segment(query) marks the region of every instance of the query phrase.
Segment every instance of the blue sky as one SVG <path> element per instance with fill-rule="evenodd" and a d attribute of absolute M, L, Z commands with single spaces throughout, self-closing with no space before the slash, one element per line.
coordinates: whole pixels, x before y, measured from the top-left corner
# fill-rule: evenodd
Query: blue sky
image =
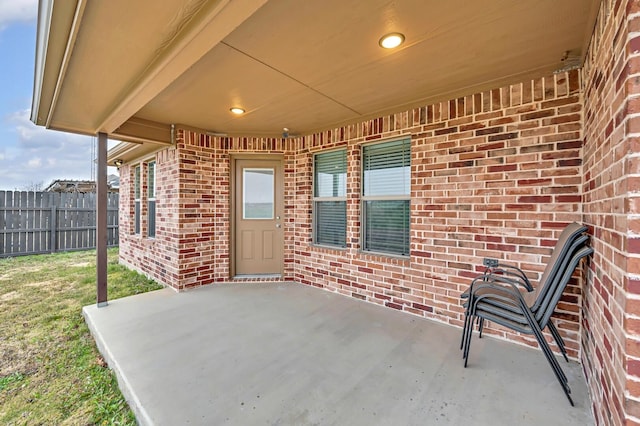
<path fill-rule="evenodd" d="M 91 179 L 93 157 L 92 152 L 94 138 L 49 130 L 36 126 L 29 120 L 33 89 L 37 6 L 37 0 L 0 0 L 0 73 L 0 190 L 32 189 L 36 186 L 46 187 L 53 179 Z M 115 169 L 110 168 L 109 173 L 114 173 Z"/>

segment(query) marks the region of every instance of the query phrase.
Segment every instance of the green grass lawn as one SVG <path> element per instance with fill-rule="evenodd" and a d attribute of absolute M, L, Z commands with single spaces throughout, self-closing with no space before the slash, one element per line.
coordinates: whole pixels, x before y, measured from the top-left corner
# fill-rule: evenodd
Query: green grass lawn
<path fill-rule="evenodd" d="M 46 425 L 135 424 L 135 419 L 118 388 L 114 374 L 106 366 L 98 351 L 81 314 L 81 307 L 96 302 L 95 251 L 77 252 L 0 259 L 0 424 L 6 425 L 41 424 Z M 108 266 L 109 300 L 161 288 L 158 284 L 117 264 L 118 249 L 110 249 Z"/>

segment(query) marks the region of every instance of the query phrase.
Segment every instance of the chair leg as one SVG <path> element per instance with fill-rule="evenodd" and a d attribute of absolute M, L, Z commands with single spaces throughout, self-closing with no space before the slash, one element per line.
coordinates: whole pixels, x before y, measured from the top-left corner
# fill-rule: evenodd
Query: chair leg
<path fill-rule="evenodd" d="M 548 327 L 550 331 L 566 362 L 569 362 L 565 346 L 565 343 L 561 336 L 559 332 L 551 320 L 549 320 L 548 325 Z"/>
<path fill-rule="evenodd" d="M 479 334 L 479 338 L 482 338 L 482 335 L 484 323 L 484 318 L 480 317 L 479 320 L 478 326 Z"/>
<path fill-rule="evenodd" d="M 471 318 L 471 320 L 467 331 L 467 335 L 465 337 L 465 343 L 463 353 L 464 365 L 465 369 L 467 366 L 470 348 L 471 340 L 472 340 L 473 328 L 474 323 L 477 318 L 475 315 L 470 314 Z"/>
<path fill-rule="evenodd" d="M 574 403 L 570 395 L 571 391 L 567 378 L 557 361 L 546 340 L 538 324 L 528 310 L 524 312 L 533 332 L 533 333 L 550 365 L 563 389 L 566 396 L 572 406 L 574 406 Z"/>
<path fill-rule="evenodd" d="M 535 337 L 544 353 L 559 379 L 564 387 L 568 383 L 568 380 L 562 369 L 557 361 L 554 354 L 546 340 L 544 335 L 536 322 L 534 322 L 531 325 Z"/>
<path fill-rule="evenodd" d="M 460 346 L 460 350 L 462 350 L 464 346 L 464 344 L 467 328 L 468 327 L 469 315 L 468 309 L 466 310 L 465 311 L 465 315 L 464 319 L 462 332 Z"/>
<path fill-rule="evenodd" d="M 540 346 L 543 350 L 543 352 L 563 389 L 564 392 L 571 405 L 574 406 L 574 403 L 570 395 L 571 391 L 567 378 L 557 361 L 543 335 L 539 335 L 541 336 L 536 336 Z"/>
<path fill-rule="evenodd" d="M 467 307 L 465 311 L 465 318 L 461 340 L 460 349 L 464 351 L 464 346 L 466 338 L 467 333 L 468 333 L 472 332 L 473 324 L 472 318 L 474 317 L 470 314 L 470 305 L 471 301 L 470 300 L 466 303 L 468 303 Z"/>
<path fill-rule="evenodd" d="M 465 359 L 467 355 L 468 351 L 467 346 L 468 335 L 472 333 L 474 321 L 474 317 L 470 314 L 469 313 L 467 320 L 467 324 L 465 328 L 465 332 L 463 336 L 462 349 L 463 354 L 462 355 L 463 359 Z"/>

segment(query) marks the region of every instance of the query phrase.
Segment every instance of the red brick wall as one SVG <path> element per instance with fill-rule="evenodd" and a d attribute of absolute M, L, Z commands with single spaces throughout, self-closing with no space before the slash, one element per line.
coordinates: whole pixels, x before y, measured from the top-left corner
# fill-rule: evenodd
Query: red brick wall
<path fill-rule="evenodd" d="M 124 165 L 119 168 L 119 178 L 120 182 L 119 197 L 119 221 L 118 219 L 120 237 L 122 237 L 133 233 L 134 226 L 133 221 L 133 217 L 130 213 L 134 209 L 133 186 L 133 167 L 130 165 Z M 122 252 L 123 243 L 121 240 L 120 245 L 120 249 Z"/>
<path fill-rule="evenodd" d="M 293 151 L 292 141 L 264 138 L 216 138 L 191 131 L 179 130 L 176 144 L 179 160 L 179 175 L 175 184 L 179 199 L 175 207 L 178 220 L 178 227 L 176 231 L 178 247 L 178 264 L 181 272 L 178 280 L 169 284 L 178 289 L 215 283 L 231 281 L 230 252 L 230 187 L 231 159 L 233 154 L 257 153 L 282 155 L 284 159 L 285 176 L 290 175 L 294 170 L 289 152 Z M 293 224 L 288 220 L 285 224 L 285 265 L 291 265 L 290 230 Z M 285 181 L 285 202 L 288 208 L 291 204 L 291 191 L 295 190 L 288 177 Z M 293 275 L 290 266 L 285 266 L 285 276 L 289 277 Z"/>
<path fill-rule="evenodd" d="M 179 198 L 175 196 L 177 192 L 177 162 L 175 149 L 166 149 L 150 157 L 146 157 L 139 162 L 125 165 L 120 168 L 120 210 L 119 214 L 120 232 L 120 261 L 125 264 L 164 284 L 173 285 L 181 280 L 178 250 L 179 246 L 176 231 L 180 225 L 178 214 Z M 147 170 L 146 163 L 152 160 L 156 160 L 156 238 L 147 238 Z M 141 234 L 135 234 L 134 213 L 134 170 L 137 165 L 141 165 Z"/>
<path fill-rule="evenodd" d="M 534 277 L 539 275 L 561 229 L 569 222 L 581 220 L 581 162 L 582 154 L 580 74 L 574 71 L 453 100 L 301 138 L 298 145 L 296 178 L 298 187 L 295 222 L 300 226 L 295 245 L 296 280 L 382 305 L 457 325 L 462 321 L 459 295 L 478 273 L 483 257 L 494 257 L 518 264 Z M 406 259 L 368 254 L 360 252 L 360 154 L 362 144 L 408 134 L 412 138 L 411 257 Z M 349 166 L 347 200 L 348 230 L 346 251 L 313 247 L 311 231 L 312 154 L 340 146 L 347 146 Z M 575 280 L 562 300 L 556 319 L 573 357 L 579 352 L 581 288 Z M 536 345 L 532 338 L 515 336 L 497 327 L 489 327 L 490 333 Z"/>
<path fill-rule="evenodd" d="M 582 361 L 588 380 L 597 423 L 605 425 L 640 425 L 640 283 L 639 238 L 640 230 L 638 192 L 640 188 L 637 136 L 640 128 L 638 95 L 640 91 L 640 61 L 637 53 L 640 48 L 640 6 L 638 1 L 620 1 L 604 0 L 602 5 L 582 74 L 584 82 L 584 221 L 592 227 L 594 254 L 584 304 Z"/>
<path fill-rule="evenodd" d="M 157 238 L 146 238 L 146 220 L 141 235 L 133 235 L 133 165 L 121 168 L 121 261 L 165 284 L 180 289 L 230 280 L 230 162 L 233 154 L 248 153 L 278 154 L 284 158 L 285 190 L 285 280 L 293 280 L 410 313 L 461 326 L 463 316 L 459 295 L 479 271 L 483 257 L 494 257 L 517 264 L 537 279 L 561 229 L 570 221 L 582 221 L 582 105 L 580 75 L 575 71 L 497 89 L 303 137 L 286 139 L 250 138 L 217 138 L 179 128 L 175 146 L 157 153 Z M 412 141 L 411 222 L 411 256 L 402 258 L 362 253 L 360 245 L 360 153 L 363 144 L 409 135 Z M 342 250 L 316 247 L 312 243 L 312 172 L 313 154 L 338 147 L 346 147 L 349 161 L 347 199 L 347 248 Z M 578 280 L 569 285 L 555 318 L 572 357 L 580 356 L 582 285 Z M 535 346 L 535 340 L 489 325 L 486 332 Z M 142 218 L 146 216 L 146 193 L 142 200 Z M 143 166 L 142 182 L 146 181 L 146 170 Z"/>
<path fill-rule="evenodd" d="M 583 69 L 501 88 L 307 136 L 292 139 L 216 138 L 180 129 L 175 147 L 157 153 L 157 237 L 150 239 L 133 233 L 132 167 L 121 168 L 121 261 L 176 289 L 230 280 L 230 157 L 237 153 L 257 152 L 283 155 L 285 166 L 285 278 L 454 325 L 460 325 L 463 317 L 458 296 L 478 270 L 483 257 L 495 257 L 515 263 L 537 278 L 562 227 L 571 220 L 582 221 L 590 225 L 595 252 L 584 278 L 574 279 L 560 305 L 555 318 L 572 356 L 581 358 L 590 389 L 596 421 L 602 425 L 640 424 L 640 159 L 640 114 L 640 2 L 636 0 L 604 0 Z M 367 254 L 360 251 L 360 151 L 364 143 L 408 135 L 412 141 L 411 257 L 398 258 Z M 312 245 L 312 154 L 336 147 L 346 147 L 349 161 L 347 199 L 347 248 L 341 251 Z M 490 326 L 487 332 L 535 346 L 534 340 Z M 143 197 L 143 218 L 147 209 Z"/>
<path fill-rule="evenodd" d="M 257 153 L 282 155 L 284 159 L 286 212 L 295 204 L 294 200 L 296 188 L 293 176 L 296 170 L 294 162 L 295 142 L 291 140 L 251 138 L 217 138 L 181 129 L 177 133 L 175 147 L 161 151 L 154 156 L 121 168 L 121 195 L 120 212 L 121 226 L 120 258 L 123 263 L 177 290 L 220 282 L 230 282 L 230 159 L 233 154 Z M 134 235 L 134 206 L 133 169 L 138 164 L 142 165 L 142 182 L 146 181 L 145 163 L 156 158 L 156 205 L 157 213 L 155 238 L 147 238 L 146 207 L 146 191 L 142 196 L 142 229 L 140 235 Z M 293 280 L 293 241 L 295 237 L 294 224 L 291 218 L 285 218 L 285 275 L 288 279 Z"/>
<path fill-rule="evenodd" d="M 268 153 L 284 155 L 285 183 L 285 279 L 294 280 L 411 313 L 459 325 L 463 318 L 458 296 L 477 273 L 483 257 L 495 257 L 516 263 L 537 278 L 561 228 L 568 222 L 581 219 L 581 105 L 579 72 L 572 72 L 535 80 L 295 139 L 218 138 L 179 129 L 175 147 L 157 154 L 158 228 L 155 240 L 143 236 L 122 235 L 122 257 L 125 262 L 178 289 L 230 280 L 230 157 L 236 153 Z M 411 257 L 397 258 L 363 253 L 360 249 L 360 155 L 362 144 L 407 135 L 412 138 L 412 188 Z M 312 154 L 341 146 L 348 148 L 348 246 L 344 251 L 312 246 Z M 578 356 L 581 287 L 573 284 L 561 305 L 557 319 L 572 356 Z M 514 336 L 499 328 L 489 327 L 487 332 L 534 344 L 531 338 Z M 122 192 L 133 191 L 124 179 Z M 122 203 L 131 210 L 123 215 L 132 214 L 132 201 Z"/>

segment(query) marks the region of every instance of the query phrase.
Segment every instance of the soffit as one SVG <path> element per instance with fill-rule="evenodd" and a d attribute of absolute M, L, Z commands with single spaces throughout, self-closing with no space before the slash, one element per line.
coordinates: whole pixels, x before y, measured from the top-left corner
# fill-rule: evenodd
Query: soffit
<path fill-rule="evenodd" d="M 148 120 L 174 121 L 229 134 L 279 135 L 285 126 L 299 135 L 425 103 L 473 93 L 528 78 L 548 75 L 561 66 L 561 58 L 567 49 L 581 55 L 591 28 L 589 3 L 582 0 L 542 0 L 534 2 L 450 0 L 446 2 L 417 0 L 393 1 L 386 0 L 301 2 L 294 0 L 271 0 L 228 36 L 205 57 L 142 109 L 137 115 Z M 406 44 L 392 52 L 378 47 L 379 36 L 392 31 L 402 32 L 406 37 Z M 248 110 L 243 117 L 234 117 L 227 110 L 236 104 Z"/>
<path fill-rule="evenodd" d="M 166 124 L 176 123 L 228 134 L 278 136 L 286 126 L 294 133 L 303 134 L 419 105 L 464 95 L 547 74 L 563 65 L 560 59 L 566 50 L 583 56 L 592 30 L 599 0 L 539 0 L 531 3 L 508 0 L 330 0 L 316 1 L 278 0 L 190 1 L 113 0 L 101 2 L 87 2 L 77 39 L 50 122 L 53 128 L 88 133 L 103 131 L 110 133 L 131 117 Z M 190 53 L 176 42 L 178 33 L 189 26 L 189 17 L 216 3 L 224 12 L 234 7 L 246 9 L 246 15 L 231 19 L 220 13 L 220 19 L 197 28 L 199 53 Z M 167 52 L 173 54 L 175 71 L 183 61 L 184 69 L 157 79 L 150 71 L 158 57 Z M 405 34 L 407 43 L 392 52 L 381 49 L 377 43 L 382 34 L 396 30 Z M 149 76 L 145 95 L 126 102 L 127 95 L 140 92 L 140 76 Z M 229 106 L 240 105 L 248 111 L 241 118 L 230 115 Z M 233 20 L 216 38 L 201 35 Z"/>
<path fill-rule="evenodd" d="M 111 0 L 88 2 L 63 84 L 54 117 L 56 126 L 64 128 L 97 129 L 100 121 L 121 95 L 148 66 L 174 32 L 182 9 L 183 0 L 162 0 L 163 7 L 154 7 L 147 1 Z"/>
<path fill-rule="evenodd" d="M 306 111 L 313 111 L 312 115 L 306 118 L 305 122 L 312 123 L 317 127 L 345 119 L 343 117 L 356 118 L 357 114 L 314 91 L 268 66 L 253 59 L 224 44 L 220 44 L 214 48 L 201 60 L 139 112 L 138 116 L 155 121 L 180 123 L 203 129 L 240 132 L 248 130 L 252 134 L 271 134 L 282 129 L 282 123 L 287 123 L 293 114 L 300 115 L 296 108 L 304 107 Z M 249 113 L 239 117 L 231 115 L 228 109 L 235 104 L 248 109 Z"/>

